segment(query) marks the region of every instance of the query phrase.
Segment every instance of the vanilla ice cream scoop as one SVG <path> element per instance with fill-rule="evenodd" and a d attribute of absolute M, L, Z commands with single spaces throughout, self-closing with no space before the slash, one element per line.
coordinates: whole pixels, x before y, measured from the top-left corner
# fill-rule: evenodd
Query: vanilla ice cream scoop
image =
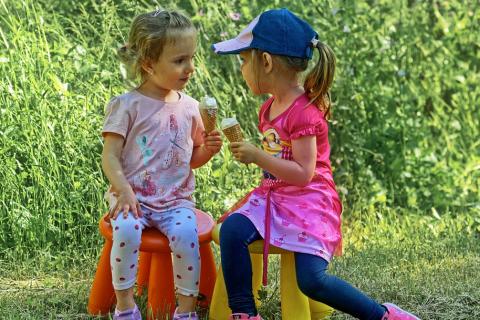
<path fill-rule="evenodd" d="M 205 127 L 206 132 L 209 133 L 214 130 L 215 130 L 216 125 L 217 107 L 217 103 L 214 97 L 210 97 L 206 96 L 201 99 L 201 100 L 199 104 L 199 109 L 202 120 Z"/>
<path fill-rule="evenodd" d="M 201 99 L 199 107 L 201 109 L 217 109 L 217 103 L 215 98 L 213 97 L 206 96 Z"/>
<path fill-rule="evenodd" d="M 223 118 L 221 122 L 221 127 L 223 131 L 226 128 L 231 127 L 235 125 L 239 124 L 236 118 Z"/>

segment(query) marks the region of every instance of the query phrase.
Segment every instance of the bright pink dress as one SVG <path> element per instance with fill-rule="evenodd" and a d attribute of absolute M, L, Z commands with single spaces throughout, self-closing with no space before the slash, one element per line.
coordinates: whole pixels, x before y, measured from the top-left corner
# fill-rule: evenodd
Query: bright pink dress
<path fill-rule="evenodd" d="M 315 105 L 309 104 L 309 98 L 305 94 L 298 97 L 288 109 L 274 119 L 269 122 L 269 111 L 274 97 L 269 98 L 262 106 L 259 113 L 259 129 L 264 137 L 262 141 L 263 149 L 274 156 L 292 161 L 292 154 L 291 141 L 304 136 L 316 136 L 317 149 L 315 174 L 311 182 L 305 187 L 294 186 L 278 179 L 268 172 L 264 171 L 261 184 L 251 192 L 231 209 L 227 214 L 238 212 L 249 218 L 265 240 L 264 257 L 264 284 L 266 280 L 266 269 L 268 249 L 269 244 L 291 251 L 312 254 L 323 258 L 329 262 L 335 252 L 341 252 L 341 218 L 342 206 L 334 183 L 329 159 L 330 153 L 330 148 L 328 140 L 328 125 L 323 113 Z"/>

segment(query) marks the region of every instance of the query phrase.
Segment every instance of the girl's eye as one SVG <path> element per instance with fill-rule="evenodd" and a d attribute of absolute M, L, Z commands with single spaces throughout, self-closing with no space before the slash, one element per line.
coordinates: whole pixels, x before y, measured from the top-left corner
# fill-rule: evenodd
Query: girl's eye
<path fill-rule="evenodd" d="M 176 64 L 180 64 L 185 60 L 183 59 L 178 59 L 180 60 L 176 60 L 175 62 Z"/>

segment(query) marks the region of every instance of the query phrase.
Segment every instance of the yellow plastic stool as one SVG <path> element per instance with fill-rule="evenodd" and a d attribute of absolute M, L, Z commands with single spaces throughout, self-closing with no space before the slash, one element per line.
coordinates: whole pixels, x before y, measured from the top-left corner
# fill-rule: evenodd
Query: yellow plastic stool
<path fill-rule="evenodd" d="M 269 251 L 270 254 L 281 254 L 281 259 L 280 280 L 282 315 L 282 320 L 318 320 L 325 319 L 333 313 L 334 309 L 327 305 L 310 299 L 302 293 L 298 287 L 296 279 L 294 253 L 274 246 L 270 246 Z M 227 320 L 231 312 L 228 303 L 227 294 L 221 265 L 218 270 L 214 289 L 210 306 L 209 315 L 209 320 Z M 260 303 L 258 293 L 261 288 L 262 283 L 262 268 L 263 240 L 252 242 L 249 247 L 252 264 L 253 277 L 252 278 L 252 285 L 257 305 Z M 222 224 L 217 224 L 212 231 L 212 240 L 219 245 L 219 231 Z"/>

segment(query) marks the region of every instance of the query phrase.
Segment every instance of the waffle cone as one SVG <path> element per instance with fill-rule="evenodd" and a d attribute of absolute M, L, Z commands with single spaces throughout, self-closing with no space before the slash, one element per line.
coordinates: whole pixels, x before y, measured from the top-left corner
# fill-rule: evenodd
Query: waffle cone
<path fill-rule="evenodd" d="M 200 113 L 205 129 L 205 130 L 208 134 L 216 128 L 216 121 L 217 109 L 211 108 L 200 108 Z"/>
<path fill-rule="evenodd" d="M 243 141 L 243 136 L 241 128 L 239 124 L 237 124 L 230 127 L 225 128 L 224 127 L 223 132 L 227 138 L 231 143 L 234 142 L 239 142 Z"/>

